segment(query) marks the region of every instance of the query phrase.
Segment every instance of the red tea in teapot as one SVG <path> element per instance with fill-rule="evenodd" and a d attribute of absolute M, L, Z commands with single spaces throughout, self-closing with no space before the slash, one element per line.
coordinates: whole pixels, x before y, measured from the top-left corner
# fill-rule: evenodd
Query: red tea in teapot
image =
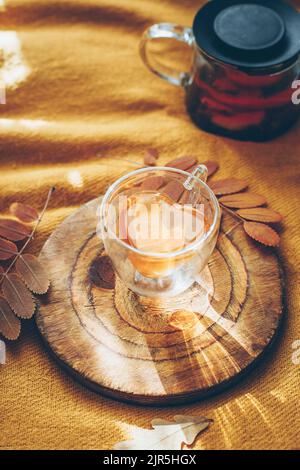
<path fill-rule="evenodd" d="M 294 124 L 300 113 L 299 99 L 292 99 L 299 82 L 300 14 L 289 4 L 280 0 L 243 1 L 231 0 L 212 0 L 203 6 L 196 14 L 192 28 L 166 23 L 154 25 L 145 32 L 141 45 L 141 54 L 144 61 L 151 71 L 173 84 L 184 87 L 186 94 L 186 105 L 189 114 L 198 127 L 210 132 L 241 140 L 263 141 L 271 139 L 282 133 Z M 169 65 L 164 66 L 160 58 L 156 60 L 155 55 L 148 45 L 154 40 L 165 40 L 170 38 L 190 45 L 193 54 L 192 69 L 186 72 L 178 72 L 178 67 L 171 69 Z"/>

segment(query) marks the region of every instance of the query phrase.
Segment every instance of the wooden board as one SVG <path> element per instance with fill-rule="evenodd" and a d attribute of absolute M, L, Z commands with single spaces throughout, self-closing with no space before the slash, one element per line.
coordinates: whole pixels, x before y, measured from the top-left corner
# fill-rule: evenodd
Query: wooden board
<path fill-rule="evenodd" d="M 275 251 L 259 246 L 246 236 L 239 221 L 229 214 L 223 214 L 221 231 L 216 249 L 205 269 L 187 292 L 176 298 L 160 300 L 140 297 L 128 290 L 120 280 L 115 278 L 108 259 L 105 255 L 102 242 L 96 234 L 98 199 L 83 206 L 63 222 L 50 237 L 43 248 L 40 257 L 50 277 L 52 285 L 49 293 L 36 314 L 38 328 L 50 349 L 61 364 L 78 379 L 93 390 L 115 398 L 132 402 L 157 405 L 185 403 L 211 394 L 229 385 L 253 366 L 275 337 L 283 314 L 281 269 Z"/>

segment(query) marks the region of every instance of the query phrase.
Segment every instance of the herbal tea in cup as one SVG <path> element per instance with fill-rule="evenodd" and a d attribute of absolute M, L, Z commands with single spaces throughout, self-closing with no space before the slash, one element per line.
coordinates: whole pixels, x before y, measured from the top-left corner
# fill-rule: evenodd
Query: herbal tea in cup
<path fill-rule="evenodd" d="M 128 288 L 140 295 L 154 297 L 165 297 L 177 295 L 189 288 L 195 280 L 195 276 L 204 268 L 216 244 L 220 221 L 220 211 L 217 199 L 206 183 L 194 174 L 167 167 L 145 168 L 131 172 L 118 180 L 110 187 L 103 198 L 100 211 L 101 225 L 101 233 L 106 251 L 112 261 L 116 271 Z"/>

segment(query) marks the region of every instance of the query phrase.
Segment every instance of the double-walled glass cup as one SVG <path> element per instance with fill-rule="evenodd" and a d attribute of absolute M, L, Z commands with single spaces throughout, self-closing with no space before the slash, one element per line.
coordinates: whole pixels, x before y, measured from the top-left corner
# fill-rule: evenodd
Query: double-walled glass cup
<path fill-rule="evenodd" d="M 100 233 L 104 243 L 105 249 L 113 264 L 117 274 L 129 289 L 142 296 L 155 297 L 170 297 L 180 294 L 191 286 L 195 281 L 195 277 L 203 270 L 216 245 L 220 222 L 220 208 L 215 195 L 205 182 L 191 173 L 170 167 L 147 167 L 128 173 L 110 186 L 103 198 L 100 209 Z"/>

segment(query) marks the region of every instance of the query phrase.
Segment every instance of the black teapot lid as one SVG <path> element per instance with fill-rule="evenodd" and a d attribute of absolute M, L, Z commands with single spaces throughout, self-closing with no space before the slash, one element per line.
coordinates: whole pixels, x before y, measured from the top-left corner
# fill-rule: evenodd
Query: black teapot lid
<path fill-rule="evenodd" d="M 245 1 L 237 0 L 211 0 L 198 11 L 193 24 L 193 33 L 198 47 L 209 56 L 221 62 L 235 66 L 246 72 L 257 71 L 268 68 L 282 69 L 297 58 L 300 50 L 300 14 L 291 6 L 280 0 L 264 0 L 260 1 L 252 0 Z"/>

